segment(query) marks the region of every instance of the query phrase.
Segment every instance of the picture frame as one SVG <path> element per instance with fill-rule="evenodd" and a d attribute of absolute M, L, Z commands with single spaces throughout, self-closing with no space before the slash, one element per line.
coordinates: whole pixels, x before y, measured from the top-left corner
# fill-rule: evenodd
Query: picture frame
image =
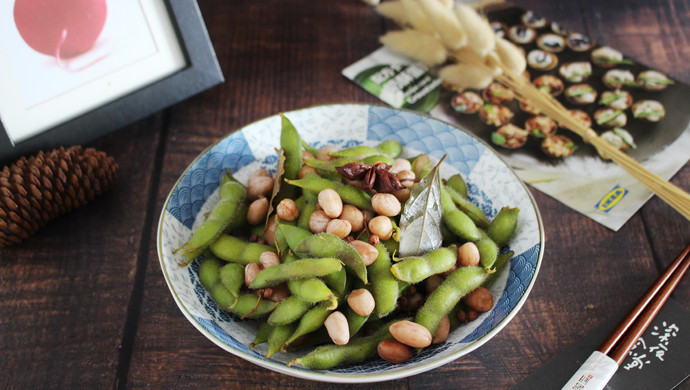
<path fill-rule="evenodd" d="M 72 118 L 56 123 L 40 130 L 35 130 L 35 134 L 18 141 L 10 136 L 10 129 L 5 128 L 5 120 L 0 120 L 0 164 L 4 165 L 21 156 L 62 146 L 82 145 L 164 109 L 223 82 L 224 78 L 196 0 L 160 0 L 166 11 L 172 30 L 168 31 L 169 38 L 178 42 L 182 62 L 177 69 L 173 68 L 166 74 L 154 79 L 139 86 L 128 86 L 131 90 L 104 103 L 78 114 Z M 56 105 L 55 109 L 60 110 L 66 106 Z"/>

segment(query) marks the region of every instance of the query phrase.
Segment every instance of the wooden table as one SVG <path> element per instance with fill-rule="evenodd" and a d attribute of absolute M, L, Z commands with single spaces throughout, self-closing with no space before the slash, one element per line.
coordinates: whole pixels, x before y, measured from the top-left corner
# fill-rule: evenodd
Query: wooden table
<path fill-rule="evenodd" d="M 218 388 L 324 388 L 322 384 L 270 372 L 225 352 L 201 335 L 183 316 L 175 304 L 160 271 L 155 243 L 157 223 L 164 199 L 183 169 L 209 144 L 240 127 L 275 113 L 324 103 L 345 102 L 379 103 L 375 98 L 343 77 L 340 70 L 379 47 L 377 38 L 388 25 L 360 0 L 233 0 L 202 0 L 199 4 L 227 82 L 118 131 L 92 144 L 115 157 L 121 168 L 114 188 L 92 203 L 53 222 L 25 243 L 0 251 L 0 388 Z M 611 231 L 532 188 L 542 215 L 547 238 L 546 251 L 537 281 L 524 307 L 496 337 L 474 352 L 440 368 L 405 379 L 367 386 L 371 388 L 419 388 L 494 389 L 512 386 L 613 314 L 631 305 L 690 240 L 690 223 L 657 198 L 652 199 L 616 233 Z M 592 0 L 563 1 L 521 0 L 516 4 L 540 13 L 574 31 L 581 31 L 685 82 L 690 82 L 690 7 L 686 1 Z M 690 309 L 690 281 L 686 277 L 674 294 L 675 299 Z M 690 190 L 690 166 L 686 166 L 672 179 L 675 184 Z"/>

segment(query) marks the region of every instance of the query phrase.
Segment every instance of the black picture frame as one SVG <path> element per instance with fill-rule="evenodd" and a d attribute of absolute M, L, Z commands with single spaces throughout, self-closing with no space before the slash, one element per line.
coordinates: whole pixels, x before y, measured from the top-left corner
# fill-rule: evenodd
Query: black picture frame
<path fill-rule="evenodd" d="M 31 154 L 41 150 L 50 150 L 61 146 L 82 145 L 164 109 L 223 82 L 224 78 L 196 0 L 164 0 L 186 61 L 186 67 L 165 78 L 155 82 L 77 117 L 47 130 L 33 137 L 13 145 L 2 123 L 0 121 L 0 167 L 21 156 Z"/>

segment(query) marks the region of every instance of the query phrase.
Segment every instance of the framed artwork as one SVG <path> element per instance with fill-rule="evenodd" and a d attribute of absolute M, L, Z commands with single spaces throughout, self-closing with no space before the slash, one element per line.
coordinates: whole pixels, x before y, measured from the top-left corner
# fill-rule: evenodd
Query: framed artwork
<path fill-rule="evenodd" d="M 221 71 L 196 1 L 186 0 L 17 0 L 0 2 L 0 87 L 0 163 L 5 163 L 21 155 L 65 145 L 83 144 L 185 99 L 224 81 Z"/>

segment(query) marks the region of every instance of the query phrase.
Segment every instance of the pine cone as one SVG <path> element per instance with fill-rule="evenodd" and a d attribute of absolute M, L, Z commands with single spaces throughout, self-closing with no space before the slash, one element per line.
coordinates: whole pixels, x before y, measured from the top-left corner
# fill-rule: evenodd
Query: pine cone
<path fill-rule="evenodd" d="M 82 149 L 79 145 L 68 148 L 60 148 L 46 153 L 42 152 L 28 158 L 23 157 L 10 166 L 5 166 L 0 173 L 0 248 L 18 243 L 32 235 L 51 220 L 78 207 L 82 206 L 107 190 L 115 178 L 118 167 L 113 158 L 92 148 Z"/>

